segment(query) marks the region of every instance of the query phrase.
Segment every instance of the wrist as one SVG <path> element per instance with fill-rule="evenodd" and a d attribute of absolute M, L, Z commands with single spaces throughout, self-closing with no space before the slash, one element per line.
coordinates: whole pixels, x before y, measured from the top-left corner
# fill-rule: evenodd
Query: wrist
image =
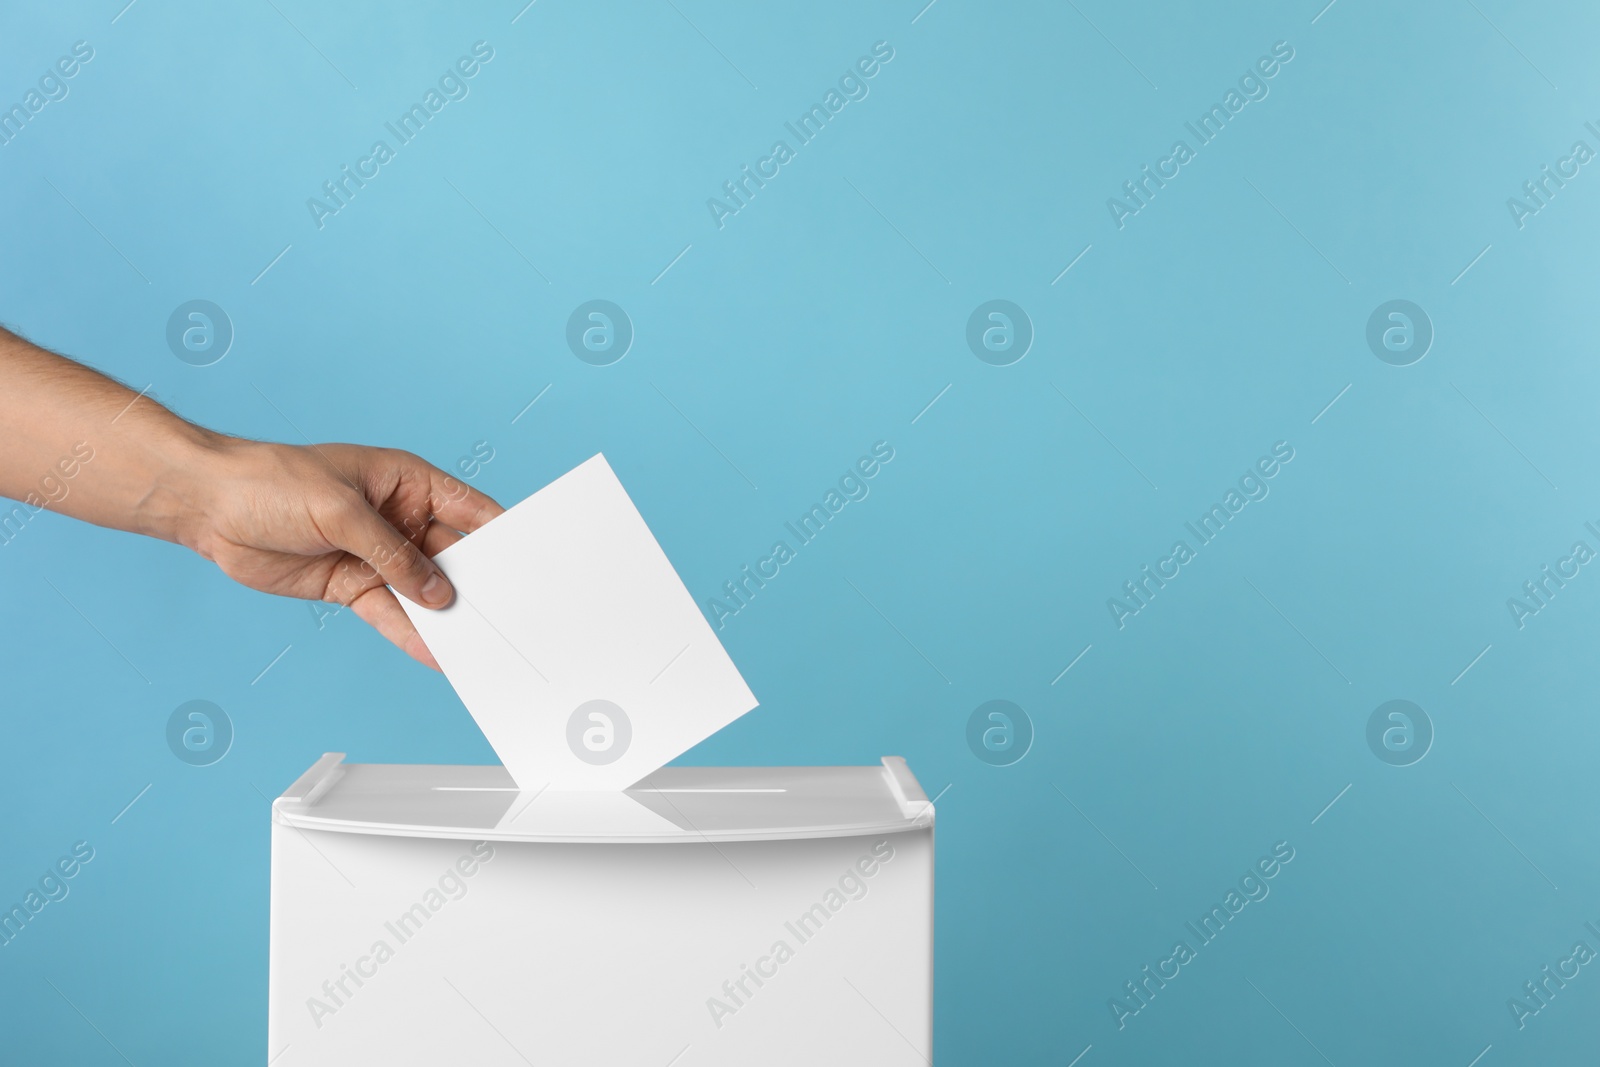
<path fill-rule="evenodd" d="M 225 485 L 240 449 L 254 444 L 195 426 L 174 417 L 154 443 L 149 455 L 150 475 L 146 481 L 146 491 L 134 507 L 136 529 L 140 533 L 178 543 L 210 559 L 206 546 L 209 539 L 218 487 Z"/>

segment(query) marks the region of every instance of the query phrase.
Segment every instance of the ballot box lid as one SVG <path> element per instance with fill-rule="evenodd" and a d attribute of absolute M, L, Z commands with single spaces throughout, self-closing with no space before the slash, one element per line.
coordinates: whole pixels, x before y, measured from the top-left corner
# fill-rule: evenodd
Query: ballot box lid
<path fill-rule="evenodd" d="M 406 765 L 345 763 L 342 752 L 325 754 L 273 803 L 273 819 L 279 824 L 302 829 L 391 836 L 566 843 L 683 843 L 845 837 L 930 829 L 935 809 L 901 757 L 885 757 L 879 766 L 805 767 L 664 767 L 625 791 L 586 792 L 520 789 L 500 765 Z"/>

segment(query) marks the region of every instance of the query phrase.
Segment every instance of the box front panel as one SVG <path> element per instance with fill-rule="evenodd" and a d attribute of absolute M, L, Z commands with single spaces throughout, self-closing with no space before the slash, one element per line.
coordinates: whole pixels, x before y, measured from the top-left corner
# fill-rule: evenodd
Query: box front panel
<path fill-rule="evenodd" d="M 932 832 L 927 830 L 870 837 L 723 844 L 573 845 L 483 843 L 304 831 L 279 825 L 273 827 L 272 969 L 268 1055 L 277 1067 L 362 1062 L 398 1064 L 471 1063 L 717 1064 L 922 1064 L 931 1060 Z"/>

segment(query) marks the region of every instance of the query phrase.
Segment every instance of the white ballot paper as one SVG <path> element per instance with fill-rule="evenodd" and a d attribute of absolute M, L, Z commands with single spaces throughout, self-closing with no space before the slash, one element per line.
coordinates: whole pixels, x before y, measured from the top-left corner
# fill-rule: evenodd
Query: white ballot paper
<path fill-rule="evenodd" d="M 602 454 L 595 456 L 434 557 L 457 591 L 452 605 L 438 612 L 399 600 L 465 705 L 522 791 L 623 790 L 754 707 L 757 702 Z"/>

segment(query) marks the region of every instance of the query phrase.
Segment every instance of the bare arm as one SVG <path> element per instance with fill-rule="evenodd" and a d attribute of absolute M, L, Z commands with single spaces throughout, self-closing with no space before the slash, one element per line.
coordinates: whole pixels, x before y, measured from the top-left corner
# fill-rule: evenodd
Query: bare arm
<path fill-rule="evenodd" d="M 443 607 L 454 593 L 429 557 L 503 511 L 493 500 L 407 452 L 345 444 L 293 446 L 229 437 L 188 423 L 162 406 L 83 365 L 45 351 L 0 328 L 0 494 L 101 525 L 176 542 L 213 561 L 234 580 L 267 593 L 347 604 L 397 646 L 428 666 L 438 667 L 388 587 L 425 607 Z"/>

